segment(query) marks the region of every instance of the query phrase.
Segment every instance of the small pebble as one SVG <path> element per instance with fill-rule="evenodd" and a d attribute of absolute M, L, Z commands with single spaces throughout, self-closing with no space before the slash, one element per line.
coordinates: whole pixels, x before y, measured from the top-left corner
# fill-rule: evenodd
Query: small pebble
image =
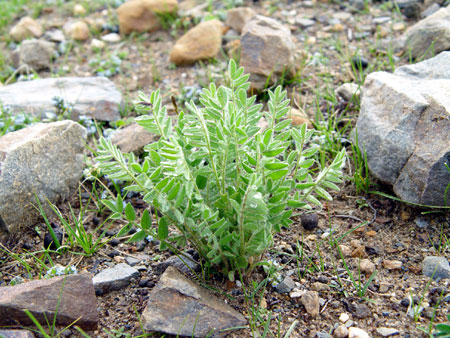
<path fill-rule="evenodd" d="M 304 214 L 300 216 L 301 222 L 301 224 L 305 230 L 312 230 L 318 227 L 318 215 L 316 214 Z"/>
<path fill-rule="evenodd" d="M 347 327 L 344 325 L 340 325 L 335 329 L 334 333 L 334 337 L 339 338 L 344 338 L 348 337 L 349 332 L 348 331 Z"/>
<path fill-rule="evenodd" d="M 384 337 L 388 337 L 392 336 L 400 334 L 398 333 L 400 332 L 396 329 L 392 328 L 381 327 L 376 329 L 377 333 Z"/>
<path fill-rule="evenodd" d="M 348 314 L 346 313 L 341 313 L 341 315 L 339 317 L 339 321 L 342 323 L 346 323 L 350 318 Z"/>
<path fill-rule="evenodd" d="M 370 338 L 369 334 L 365 331 L 359 328 L 354 327 L 350 327 L 349 329 L 349 333 L 348 337 L 351 338 Z"/>

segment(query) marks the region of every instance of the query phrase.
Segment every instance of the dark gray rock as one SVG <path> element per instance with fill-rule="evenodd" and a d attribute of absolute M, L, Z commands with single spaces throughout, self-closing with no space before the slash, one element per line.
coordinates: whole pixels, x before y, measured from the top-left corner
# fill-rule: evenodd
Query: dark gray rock
<path fill-rule="evenodd" d="M 147 306 L 141 317 L 145 331 L 154 331 L 176 335 L 202 338 L 214 331 L 213 335 L 208 337 L 224 337 L 231 331 L 219 332 L 225 329 L 245 325 L 246 321 L 244 317 L 228 305 L 224 303 L 206 290 L 184 276 L 173 267 L 168 267 L 156 286 L 150 293 Z"/>
<path fill-rule="evenodd" d="M 433 256 L 427 256 L 424 260 L 422 264 L 422 272 L 425 276 L 429 277 L 433 277 L 434 280 L 446 279 L 450 278 L 450 266 L 448 261 L 445 257 Z"/>
<path fill-rule="evenodd" d="M 40 280 L 31 281 L 13 286 L 0 287 L 0 325 L 22 325 L 34 326 L 33 321 L 22 311 L 27 308 L 41 324 L 46 324 L 46 319 L 53 320 L 56 313 L 56 321 L 57 325 L 65 326 L 70 325 L 76 321 L 76 325 L 86 330 L 96 330 L 98 323 L 97 303 L 92 282 L 91 274 L 81 274 L 79 275 L 70 275 Z"/>
<path fill-rule="evenodd" d="M 369 168 L 373 175 L 383 182 L 392 185 L 397 196 L 409 202 L 431 205 L 444 205 L 445 188 L 450 181 L 450 174 L 443 163 L 450 163 L 450 100 L 448 94 L 450 90 L 450 52 L 444 52 L 435 57 L 417 64 L 398 68 L 394 73 L 378 72 L 370 74 L 365 81 L 360 113 L 356 127 L 358 131 L 359 146 L 366 151 Z M 450 196 L 446 197 L 450 202 Z"/>
<path fill-rule="evenodd" d="M 419 0 L 395 0 L 395 2 L 398 7 L 403 14 L 408 18 L 416 18 L 420 16 L 421 10 L 421 5 Z"/>
<path fill-rule="evenodd" d="M 288 276 L 286 276 L 280 283 L 275 286 L 275 290 L 279 293 L 288 293 L 294 289 L 295 287 L 296 286 L 294 281 Z"/>
<path fill-rule="evenodd" d="M 26 65 L 36 71 L 39 71 L 43 69 L 49 69 L 55 52 L 55 44 L 51 42 L 43 40 L 32 39 L 30 40 L 26 40 L 22 42 L 17 51 L 13 52 L 12 59 L 14 64 L 16 68 Z"/>
<path fill-rule="evenodd" d="M 103 270 L 93 277 L 93 282 L 96 292 L 100 291 L 102 294 L 109 291 L 119 290 L 123 288 L 128 286 L 132 278 L 136 278 L 140 275 L 139 271 L 135 268 L 128 265 L 124 263 L 120 263 L 111 268 Z"/>
<path fill-rule="evenodd" d="M 0 140 L 0 218 L 4 223 L 0 228 L 5 228 L 10 233 L 17 233 L 26 227 L 34 224 L 39 214 L 32 204 L 36 204 L 35 193 L 43 205 L 47 207 L 47 200 L 56 203 L 70 196 L 77 187 L 84 167 L 84 149 L 87 133 L 84 127 L 72 121 L 61 121 L 47 124 L 40 123 L 24 129 L 4 135 Z"/>
<path fill-rule="evenodd" d="M 406 41 L 405 45 L 406 51 L 411 51 L 411 56 L 414 58 L 419 58 L 423 57 L 428 58 L 438 54 L 443 51 L 450 50 L 450 4 L 446 8 L 442 8 L 433 14 L 421 20 L 409 28 L 405 33 Z"/>
<path fill-rule="evenodd" d="M 165 271 L 168 266 L 172 266 L 183 273 L 186 274 L 192 273 L 192 271 L 197 272 L 201 269 L 199 263 L 194 260 L 190 254 L 184 253 L 182 257 L 174 256 L 169 257 L 166 261 L 156 264 L 155 270 L 157 273 L 161 273 Z"/>
<path fill-rule="evenodd" d="M 26 112 L 39 117 L 47 113 L 57 113 L 53 98 L 58 97 L 62 99 L 72 110 L 72 119 L 76 120 L 82 115 L 87 117 L 105 121 L 113 121 L 120 118 L 119 108 L 122 104 L 122 96 L 113 83 L 109 79 L 101 77 L 65 77 L 61 78 L 51 78 L 39 79 L 31 81 L 18 82 L 0 88 L 0 100 L 5 107 L 9 107 L 13 113 Z"/>

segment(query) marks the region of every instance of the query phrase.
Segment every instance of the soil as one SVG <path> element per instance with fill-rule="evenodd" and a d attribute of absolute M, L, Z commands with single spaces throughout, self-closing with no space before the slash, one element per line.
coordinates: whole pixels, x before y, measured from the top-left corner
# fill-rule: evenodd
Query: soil
<path fill-rule="evenodd" d="M 268 284 L 262 296 L 248 301 L 237 285 L 217 276 L 207 279 L 205 283 L 231 295 L 231 299 L 218 292 L 217 296 L 225 300 L 250 320 L 255 320 L 254 309 L 259 308 L 258 316 L 266 320 L 271 312 L 270 330 L 274 337 L 283 336 L 294 321 L 299 321 L 290 337 L 324 337 L 340 324 L 339 315 L 347 313 L 355 326 L 363 329 L 373 337 L 379 337 L 376 328 L 387 327 L 398 329 L 400 337 L 425 337 L 429 324 L 444 322 L 449 311 L 450 289 L 448 280 L 432 281 L 422 274 L 422 261 L 427 255 L 450 257 L 450 244 L 448 240 L 450 216 L 440 211 L 416 208 L 379 195 L 357 192 L 354 184 L 348 178 L 340 191 L 318 214 L 318 227 L 311 230 L 303 229 L 299 216 L 294 218 L 294 224 L 275 236 L 275 247 L 267 256 L 282 265 L 281 275 L 292 277 L 298 290 L 318 290 L 320 298 L 320 314 L 312 319 L 299 299 L 278 292 Z M 363 74 L 379 70 L 391 70 L 388 53 L 377 45 L 384 34 L 386 38 L 397 38 L 417 20 L 408 20 L 383 2 L 370 3 L 368 10 L 352 13 L 351 18 L 333 23 L 333 13 L 349 12 L 345 5 L 326 2 L 288 1 L 257 1 L 245 3 L 260 14 L 272 17 L 290 26 L 296 44 L 298 61 L 298 76 L 296 80 L 285 84 L 294 105 L 304 110 L 313 118 L 319 111 L 326 122 L 338 113 L 337 127 L 354 126 L 358 113 L 358 105 L 339 100 L 333 104 L 322 95 L 316 103 L 316 91 L 332 93 L 341 83 L 358 81 L 349 59 L 358 54 L 368 59 L 369 65 Z M 221 81 L 221 75 L 227 64 L 226 50 L 213 62 L 174 68 L 167 58 L 176 39 L 182 35 L 184 29 L 168 29 L 153 33 L 136 34 L 123 38 L 119 44 L 107 44 L 107 54 L 115 51 L 126 52 L 118 74 L 110 77 L 129 102 L 136 100 L 139 89 L 146 92 L 160 88 L 166 103 L 173 94 L 181 105 L 186 96 L 185 87 L 199 88 L 211 81 Z M 122 239 L 106 244 L 90 258 L 77 254 L 51 255 L 53 262 L 65 266 L 75 264 L 79 272 L 87 271 L 94 274 L 130 256 L 145 254 L 152 258 L 149 269 L 141 271 L 141 276 L 124 289 L 97 296 L 101 328 L 90 335 L 98 337 L 108 337 L 106 330 L 134 336 L 141 334 L 138 315 L 145 308 L 148 295 L 161 275 L 153 268 L 172 254 L 167 251 L 159 251 L 157 243 L 129 244 Z M 95 76 L 88 62 L 99 56 L 85 43 L 75 43 L 69 53 L 56 59 L 49 72 L 40 72 L 39 77 L 48 77 L 61 71 L 64 76 Z M 9 251 L 19 254 L 42 250 L 46 226 L 42 220 L 19 238 L 3 244 Z M 344 265 L 339 251 L 330 238 L 338 239 L 348 268 L 364 285 L 371 273 L 357 273 L 361 260 L 368 259 L 375 264 L 377 273 L 364 295 L 359 295 Z M 0 257 L 0 276 L 4 286 L 17 276 L 29 279 L 24 267 L 11 257 L 2 253 Z M 85 227 L 92 232 L 108 214 L 98 212 L 98 206 L 91 201 L 84 219 Z M 65 11 L 49 8 L 42 11 L 38 20 L 53 25 L 62 24 Z M 87 18 L 115 25 L 114 9 L 105 7 L 88 13 Z M 65 217 L 70 215 L 70 205 L 77 214 L 80 208 L 80 196 L 77 192 L 72 198 L 58 205 Z M 317 19 L 315 26 L 303 29 L 289 19 L 297 16 Z M 411 297 L 425 308 L 415 320 L 407 314 Z M 87 203 L 87 197 L 91 192 L 91 182 L 82 181 L 80 187 L 82 204 Z M 248 328 L 231 333 L 229 337 L 259 337 Z M 388 187 L 372 178 L 372 189 L 392 194 Z M 408 62 L 406 55 L 399 53 L 392 55 L 396 67 Z M 146 206 L 137 196 L 128 200 L 141 212 Z M 265 274 L 257 269 L 247 282 L 264 280 Z M 391 270 L 387 268 L 389 260 L 401 261 L 401 268 Z M 107 234 L 112 236 L 124 225 L 117 221 Z M 391 18 L 388 23 L 377 25 L 372 20 L 384 16 Z M 184 19 L 187 28 L 192 27 L 195 20 L 189 17 Z M 349 139 L 350 128 L 344 128 L 342 137 Z M 346 174 L 350 178 L 353 164 L 349 162 Z M 222 2 L 212 1 L 214 8 L 220 10 Z M 38 268 L 34 267 L 31 278 L 38 278 Z M 136 113 L 131 109 L 124 120 Z M 58 225 L 58 219 L 52 216 L 51 220 Z M 62 335 L 75 335 L 73 330 Z M 163 335 L 155 333 L 148 336 L 159 337 Z M 327 237 L 330 227 L 334 233 Z M 346 143 L 350 155 L 352 147 Z M 104 124 L 102 128 L 114 127 Z"/>

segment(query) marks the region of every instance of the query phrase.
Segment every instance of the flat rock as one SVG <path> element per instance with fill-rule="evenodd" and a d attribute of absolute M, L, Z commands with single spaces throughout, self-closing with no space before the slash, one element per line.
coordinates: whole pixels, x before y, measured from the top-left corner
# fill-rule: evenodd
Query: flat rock
<path fill-rule="evenodd" d="M 446 279 L 450 278 L 450 266 L 448 261 L 445 257 L 433 256 L 428 256 L 423 260 L 422 267 L 422 272 L 425 276 L 429 277 L 433 277 L 434 280 Z"/>
<path fill-rule="evenodd" d="M 256 15 L 244 26 L 241 38 L 241 51 L 240 66 L 244 67 L 246 72 L 251 74 L 250 81 L 253 89 L 258 90 L 263 89 L 270 75 L 270 84 L 276 82 L 283 73 L 288 77 L 290 68 L 292 67 L 294 58 L 294 46 L 289 28 L 283 25 L 274 19 L 259 15 Z"/>
<path fill-rule="evenodd" d="M 158 14 L 164 14 L 176 12 L 178 5 L 177 0 L 133 0 L 125 2 L 117 8 L 117 13 L 119 22 L 120 32 L 123 34 L 128 34 L 132 32 L 152 32 L 161 28 L 161 23 Z"/>
<path fill-rule="evenodd" d="M 186 278 L 173 267 L 168 267 L 156 286 L 150 293 L 147 306 L 141 317 L 145 331 L 154 331 L 183 336 L 203 338 L 214 331 L 213 337 L 224 337 L 231 331 L 219 332 L 221 330 L 233 327 L 246 325 L 246 320 L 242 315 L 226 304 L 192 281 Z"/>
<path fill-rule="evenodd" d="M 27 308 L 43 326 L 46 322 L 46 318 L 52 320 L 56 314 L 56 321 L 57 325 L 66 326 L 71 324 L 76 321 L 76 325 L 86 330 L 96 330 L 98 323 L 97 303 L 92 282 L 91 274 L 81 274 L 79 275 L 70 275 L 39 280 L 32 281 L 12 286 L 0 287 L 0 325 L 15 325 L 18 323 L 25 326 L 34 326 L 33 322 L 29 318 L 22 310 Z"/>
<path fill-rule="evenodd" d="M 34 338 L 35 336 L 31 331 L 25 330 L 4 330 L 0 329 L 0 337 L 9 338 Z"/>
<path fill-rule="evenodd" d="M 114 132 L 111 138 L 112 143 L 118 146 L 121 151 L 126 153 L 133 152 L 138 153 L 142 151 L 145 146 L 158 140 L 159 136 L 149 132 L 141 126 L 136 123 L 132 124 Z"/>
<path fill-rule="evenodd" d="M 51 78 L 39 79 L 31 81 L 18 82 L 0 88 L 0 100 L 5 107 L 9 107 L 13 113 L 25 112 L 39 117 L 49 112 L 56 113 L 57 111 L 54 104 L 53 98 L 56 97 L 62 98 L 66 103 L 72 107 L 72 119 L 78 119 L 80 115 L 105 121 L 113 121 L 120 118 L 119 108 L 122 103 L 122 95 L 116 88 L 113 82 L 106 78 L 102 77 L 64 77 L 60 78 Z"/>
<path fill-rule="evenodd" d="M 55 50 L 55 44 L 49 41 L 34 39 L 23 41 L 19 47 L 12 55 L 12 59 L 14 64 L 16 68 L 23 66 L 27 66 L 31 68 L 36 71 L 50 68 L 52 58 L 53 58 Z"/>
<path fill-rule="evenodd" d="M 373 175 L 383 182 L 392 185 L 395 193 L 400 198 L 409 202 L 431 205 L 445 205 L 445 190 L 450 178 L 450 174 L 443 163 L 450 163 L 450 100 L 448 94 L 450 90 L 450 52 L 443 52 L 437 56 L 417 64 L 400 67 L 393 74 L 385 72 L 376 72 L 368 75 L 364 84 L 360 115 L 356 124 L 360 148 L 366 151 L 369 168 Z"/>
<path fill-rule="evenodd" d="M 241 33 L 243 28 L 248 21 L 256 14 L 254 10 L 252 8 L 248 7 L 237 7 L 230 9 L 227 13 L 227 17 L 225 23 L 228 26 L 233 30 L 239 33 L 240 34 Z"/>
<path fill-rule="evenodd" d="M 222 23 L 219 20 L 215 19 L 213 20 L 205 21 L 192 28 L 179 38 L 172 49 L 170 56 L 170 62 L 171 62 L 177 65 L 189 65 L 201 60 L 206 60 L 216 57 L 219 53 L 222 41 L 222 35 L 224 27 Z"/>
<path fill-rule="evenodd" d="M 17 42 L 24 40 L 31 37 L 38 38 L 42 36 L 43 32 L 42 26 L 36 21 L 30 17 L 27 16 L 22 18 L 18 23 L 11 28 L 10 33 L 11 37 Z"/>
<path fill-rule="evenodd" d="M 416 23 L 405 32 L 406 42 L 405 47 L 407 51 L 411 50 L 411 57 L 416 58 L 424 57 L 428 58 L 439 53 L 450 49 L 450 4 L 446 7 L 441 9 Z"/>
<path fill-rule="evenodd" d="M 394 328 L 380 327 L 376 329 L 376 332 L 380 335 L 384 337 L 389 337 L 400 334 L 400 332 L 396 329 Z"/>
<path fill-rule="evenodd" d="M 129 285 L 132 278 L 136 278 L 140 275 L 139 271 L 135 268 L 128 265 L 124 263 L 120 263 L 111 268 L 104 269 L 92 278 L 93 282 L 96 292 L 100 291 L 103 293 L 110 291 L 119 290 Z"/>
<path fill-rule="evenodd" d="M 34 225 L 39 214 L 33 206 L 36 202 L 35 193 L 45 206 L 47 200 L 53 203 L 57 203 L 71 195 L 78 185 L 84 166 L 84 157 L 83 153 L 87 135 L 86 129 L 77 123 L 68 120 L 46 124 L 40 123 L 24 129 L 6 134 L 0 138 L 0 201 L 0 219 L 2 219 L 7 232 L 15 233 L 28 226 Z"/>

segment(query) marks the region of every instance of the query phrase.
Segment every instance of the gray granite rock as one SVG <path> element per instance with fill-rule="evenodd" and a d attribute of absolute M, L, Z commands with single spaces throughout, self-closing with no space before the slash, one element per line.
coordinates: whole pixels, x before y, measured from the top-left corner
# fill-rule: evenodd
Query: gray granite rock
<path fill-rule="evenodd" d="M 23 330 L 6 330 L 0 329 L 0 337 L 5 338 L 34 338 L 35 336 L 31 331 Z"/>
<path fill-rule="evenodd" d="M 12 59 L 14 64 L 16 68 L 27 65 L 27 66 L 36 71 L 50 68 L 51 62 L 55 52 L 55 44 L 49 41 L 34 39 L 23 41 L 17 50 L 13 54 Z"/>
<path fill-rule="evenodd" d="M 279 293 L 288 293 L 294 289 L 295 287 L 295 282 L 288 276 L 286 276 L 280 283 L 275 286 L 275 290 Z"/>
<path fill-rule="evenodd" d="M 446 8 L 442 8 L 433 14 L 421 20 L 409 28 L 405 33 L 406 39 L 405 48 L 411 51 L 411 56 L 414 58 L 424 57 L 429 58 L 442 52 L 450 49 L 450 4 Z"/>
<path fill-rule="evenodd" d="M 51 78 L 39 79 L 31 81 L 18 82 L 0 88 L 0 100 L 4 106 L 9 107 L 13 113 L 26 112 L 39 117 L 48 112 L 53 113 L 57 112 L 53 98 L 58 97 L 64 100 L 64 102 L 72 108 L 72 114 L 71 119 L 77 120 L 81 115 L 99 120 L 112 121 L 119 119 L 120 117 L 119 109 L 122 104 L 122 96 L 113 83 L 109 79 L 101 77 L 64 77 L 60 78 Z"/>
<path fill-rule="evenodd" d="M 425 276 L 429 277 L 433 277 L 434 280 L 446 279 L 450 278 L 450 266 L 448 261 L 445 257 L 433 256 L 428 256 L 423 260 L 422 267 L 422 272 Z"/>
<path fill-rule="evenodd" d="M 156 286 L 150 293 L 147 306 L 141 317 L 145 331 L 155 331 L 169 334 L 192 337 L 225 337 L 231 331 L 219 332 L 225 329 L 245 325 L 246 321 L 244 317 L 234 309 L 217 298 L 208 291 L 185 277 L 173 267 L 168 267 Z"/>
<path fill-rule="evenodd" d="M 40 323 L 44 324 L 47 319 L 53 320 L 56 313 L 56 321 L 57 325 L 65 326 L 70 325 L 76 321 L 76 325 L 86 330 L 96 330 L 98 322 L 97 302 L 94 291 L 91 275 L 87 274 L 82 274 L 78 275 L 71 275 L 56 277 L 49 279 L 36 280 L 13 286 L 0 287 L 0 325 L 16 325 L 18 324 L 31 326 L 35 325 L 23 311 L 23 309 L 28 309 Z"/>
<path fill-rule="evenodd" d="M 450 181 L 450 174 L 443 163 L 450 163 L 450 111 L 450 52 L 444 52 L 435 57 L 417 64 L 400 67 L 394 73 L 378 72 L 370 74 L 366 79 L 363 90 L 364 94 L 361 103 L 361 110 L 356 126 L 358 133 L 360 148 L 366 150 L 369 168 L 373 175 L 383 182 L 392 185 L 397 196 L 409 202 L 431 205 L 444 205 L 445 188 Z M 446 199 L 450 201 L 450 195 Z"/>
<path fill-rule="evenodd" d="M 169 257 L 166 261 L 157 264 L 155 268 L 156 272 L 161 273 L 166 270 L 168 266 L 172 266 L 183 273 L 188 274 L 193 272 L 191 271 L 198 272 L 200 269 L 200 264 L 193 259 L 189 254 L 185 253 L 181 257 L 181 258 L 177 256 L 173 256 Z"/>
<path fill-rule="evenodd" d="M 139 271 L 135 268 L 128 265 L 124 263 L 120 263 L 111 268 L 103 270 L 93 277 L 93 282 L 96 292 L 104 293 L 110 291 L 119 290 L 129 285 L 132 278 L 136 278 L 140 275 Z"/>
<path fill-rule="evenodd" d="M 0 220 L 0 234 L 5 231 L 15 235 L 22 229 L 28 226 L 34 225 L 39 214 L 33 205 L 36 203 L 35 196 L 39 198 L 45 207 L 48 201 L 56 203 L 70 196 L 77 187 L 84 167 L 84 148 L 87 135 L 86 129 L 77 123 L 68 120 L 46 124 L 40 123 L 24 129 L 4 135 L 0 139 Z"/>

